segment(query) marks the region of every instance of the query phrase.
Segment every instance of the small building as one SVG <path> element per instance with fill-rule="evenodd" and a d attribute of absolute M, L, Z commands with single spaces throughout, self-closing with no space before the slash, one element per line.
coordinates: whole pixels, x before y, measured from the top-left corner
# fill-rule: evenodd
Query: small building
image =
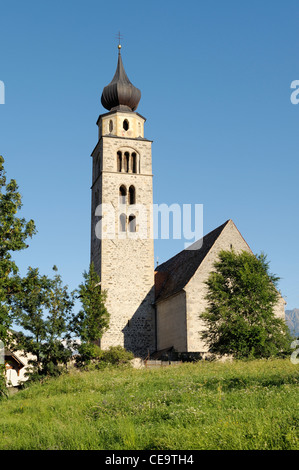
<path fill-rule="evenodd" d="M 4 361 L 6 372 L 6 383 L 8 387 L 17 387 L 23 382 L 27 380 L 26 373 L 28 369 L 28 361 L 29 357 L 26 356 L 20 351 L 13 352 L 6 348 L 4 354 Z"/>

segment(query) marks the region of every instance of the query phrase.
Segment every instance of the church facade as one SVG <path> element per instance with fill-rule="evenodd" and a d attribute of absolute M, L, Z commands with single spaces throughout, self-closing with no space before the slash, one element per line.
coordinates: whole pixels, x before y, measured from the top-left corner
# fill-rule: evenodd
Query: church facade
<path fill-rule="evenodd" d="M 143 359 L 155 352 L 172 348 L 179 352 L 194 353 L 207 353 L 207 348 L 200 338 L 200 332 L 203 327 L 198 316 L 206 308 L 205 293 L 205 283 L 220 250 L 232 248 L 252 252 L 233 222 L 229 220 L 194 244 L 192 248 L 183 251 L 158 267 L 155 273 L 152 217 L 153 197 L 151 140 L 144 138 L 145 118 L 136 112 L 141 96 L 140 90 L 130 82 L 124 68 L 119 45 L 117 69 L 112 80 L 103 90 L 101 101 L 107 112 L 100 115 L 97 122 L 98 130 L 98 142 L 92 153 L 91 220 L 91 259 L 101 279 L 101 288 L 107 291 L 107 308 L 110 314 L 110 326 L 99 343 L 104 350 L 111 346 L 121 345 Z M 276 314 L 284 318 L 284 301 L 282 297 L 277 305 Z"/>

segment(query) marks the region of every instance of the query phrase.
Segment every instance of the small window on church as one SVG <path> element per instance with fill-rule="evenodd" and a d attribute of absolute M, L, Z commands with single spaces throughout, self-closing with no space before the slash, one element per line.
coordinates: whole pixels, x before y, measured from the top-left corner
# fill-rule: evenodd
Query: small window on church
<path fill-rule="evenodd" d="M 109 122 L 109 132 L 111 133 L 113 130 L 113 122 L 111 119 Z"/>
<path fill-rule="evenodd" d="M 134 215 L 130 215 L 129 218 L 129 232 L 136 232 L 136 217 Z"/>
<path fill-rule="evenodd" d="M 121 214 L 119 218 L 119 228 L 120 232 L 126 232 L 126 216 L 125 214 Z"/>
<path fill-rule="evenodd" d="M 126 188 L 123 184 L 119 189 L 119 203 L 120 205 L 124 205 L 126 204 L 126 200 L 127 192 Z"/>
<path fill-rule="evenodd" d="M 134 186 L 130 186 L 129 191 L 129 204 L 131 205 L 136 204 L 135 189 L 135 187 Z"/>
<path fill-rule="evenodd" d="M 132 154 L 132 171 L 133 173 L 137 173 L 137 156 L 135 152 L 133 153 Z"/>
<path fill-rule="evenodd" d="M 126 118 L 123 122 L 123 128 L 126 132 L 129 128 L 129 122 Z"/>
<path fill-rule="evenodd" d="M 128 174 L 129 170 L 129 163 L 130 157 L 129 152 L 125 152 L 125 170 Z"/>
<path fill-rule="evenodd" d="M 119 150 L 117 153 L 117 171 L 120 172 L 122 171 L 122 154 Z"/>

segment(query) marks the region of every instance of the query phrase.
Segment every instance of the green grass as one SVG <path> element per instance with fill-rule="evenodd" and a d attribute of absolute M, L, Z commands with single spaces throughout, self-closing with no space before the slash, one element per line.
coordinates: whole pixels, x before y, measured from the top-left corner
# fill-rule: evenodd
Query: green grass
<path fill-rule="evenodd" d="M 117 369 L 87 372 L 74 372 L 21 391 L 0 403 L 0 449 L 50 449 L 151 450 L 184 450 L 207 449 L 243 450 L 256 449 L 260 450 L 275 449 L 286 450 L 299 449 L 298 425 L 299 421 L 298 405 L 299 401 L 298 383 L 299 379 L 299 367 L 287 360 L 280 360 L 225 363 L 203 362 L 150 370 Z"/>

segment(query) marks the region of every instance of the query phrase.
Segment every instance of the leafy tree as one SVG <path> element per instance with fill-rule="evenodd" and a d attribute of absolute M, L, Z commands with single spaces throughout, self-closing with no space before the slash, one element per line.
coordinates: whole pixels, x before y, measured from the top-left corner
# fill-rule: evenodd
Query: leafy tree
<path fill-rule="evenodd" d="M 70 323 L 72 319 L 72 311 L 74 304 L 74 292 L 68 293 L 68 287 L 63 285 L 61 276 L 57 272 L 57 268 L 55 265 L 53 269 L 56 273 L 51 283 L 51 288 L 49 291 L 48 305 L 47 306 L 48 313 L 45 323 L 47 335 L 47 340 L 44 346 L 44 355 L 43 364 L 44 372 L 53 375 L 55 371 L 58 371 L 59 365 L 62 364 L 66 366 L 72 355 L 72 345 L 70 329 Z"/>
<path fill-rule="evenodd" d="M 26 242 L 27 238 L 33 236 L 36 231 L 33 219 L 28 222 L 23 218 L 17 217 L 17 212 L 22 208 L 21 196 L 18 190 L 18 186 L 15 180 L 11 180 L 7 182 L 4 166 L 4 158 L 0 155 L 0 339 L 4 344 L 4 346 L 8 346 L 9 336 L 8 332 L 11 327 L 12 321 L 10 307 L 10 300 L 19 287 L 16 281 L 16 275 L 18 271 L 16 264 L 12 258 L 12 252 L 23 250 L 28 246 Z M 0 363 L 0 396 L 5 395 L 5 388 L 4 365 Z"/>
<path fill-rule="evenodd" d="M 106 292 L 101 290 L 101 286 L 100 279 L 94 268 L 94 266 L 91 262 L 88 272 L 83 272 L 84 282 L 80 284 L 77 291 L 82 307 L 78 314 L 74 317 L 73 324 L 73 331 L 80 341 L 78 347 L 78 351 L 80 356 L 79 361 L 81 364 L 91 362 L 89 361 L 99 356 L 99 349 L 96 343 L 97 343 L 109 326 L 110 316 L 105 306 L 106 296 Z"/>
<path fill-rule="evenodd" d="M 29 361 L 32 367 L 31 378 L 49 375 L 56 375 L 60 373 L 61 369 L 61 365 L 66 365 L 71 355 L 69 328 L 70 319 L 74 302 L 73 293 L 68 292 L 67 286 L 63 286 L 61 276 L 57 274 L 51 279 L 44 275 L 40 275 L 37 268 L 34 269 L 30 267 L 26 276 L 19 279 L 20 290 L 14 297 L 13 302 L 13 308 L 16 323 L 20 325 L 25 332 L 24 334 L 19 333 L 16 338 L 18 347 L 23 349 L 26 353 L 30 353 L 36 358 Z M 57 269 L 54 265 L 54 270 L 56 273 Z"/>
<path fill-rule="evenodd" d="M 18 186 L 15 180 L 6 181 L 6 174 L 4 168 L 4 159 L 0 155 L 0 339 L 5 343 L 8 338 L 7 332 L 10 327 L 12 322 L 9 305 L 11 297 L 18 289 L 19 287 L 15 277 L 18 271 L 16 264 L 12 258 L 12 252 L 23 250 L 28 247 L 26 241 L 28 237 L 32 237 L 36 232 L 35 224 L 32 219 L 28 222 L 23 218 L 19 218 L 16 214 L 22 208 L 21 196 L 18 190 Z"/>
<path fill-rule="evenodd" d="M 290 346 L 290 336 L 286 325 L 283 319 L 275 317 L 274 308 L 277 303 L 279 294 L 277 287 L 279 277 L 269 273 L 269 265 L 265 255 L 255 256 L 247 252 L 238 253 L 232 251 L 220 251 L 219 260 L 214 263 L 215 271 L 211 272 L 206 284 L 208 288 L 206 298 L 208 302 L 208 308 L 200 317 L 204 322 L 206 328 L 200 336 L 207 342 L 211 352 L 222 355 L 227 354 L 239 358 L 250 357 L 254 358 L 275 356 L 288 351 Z"/>

